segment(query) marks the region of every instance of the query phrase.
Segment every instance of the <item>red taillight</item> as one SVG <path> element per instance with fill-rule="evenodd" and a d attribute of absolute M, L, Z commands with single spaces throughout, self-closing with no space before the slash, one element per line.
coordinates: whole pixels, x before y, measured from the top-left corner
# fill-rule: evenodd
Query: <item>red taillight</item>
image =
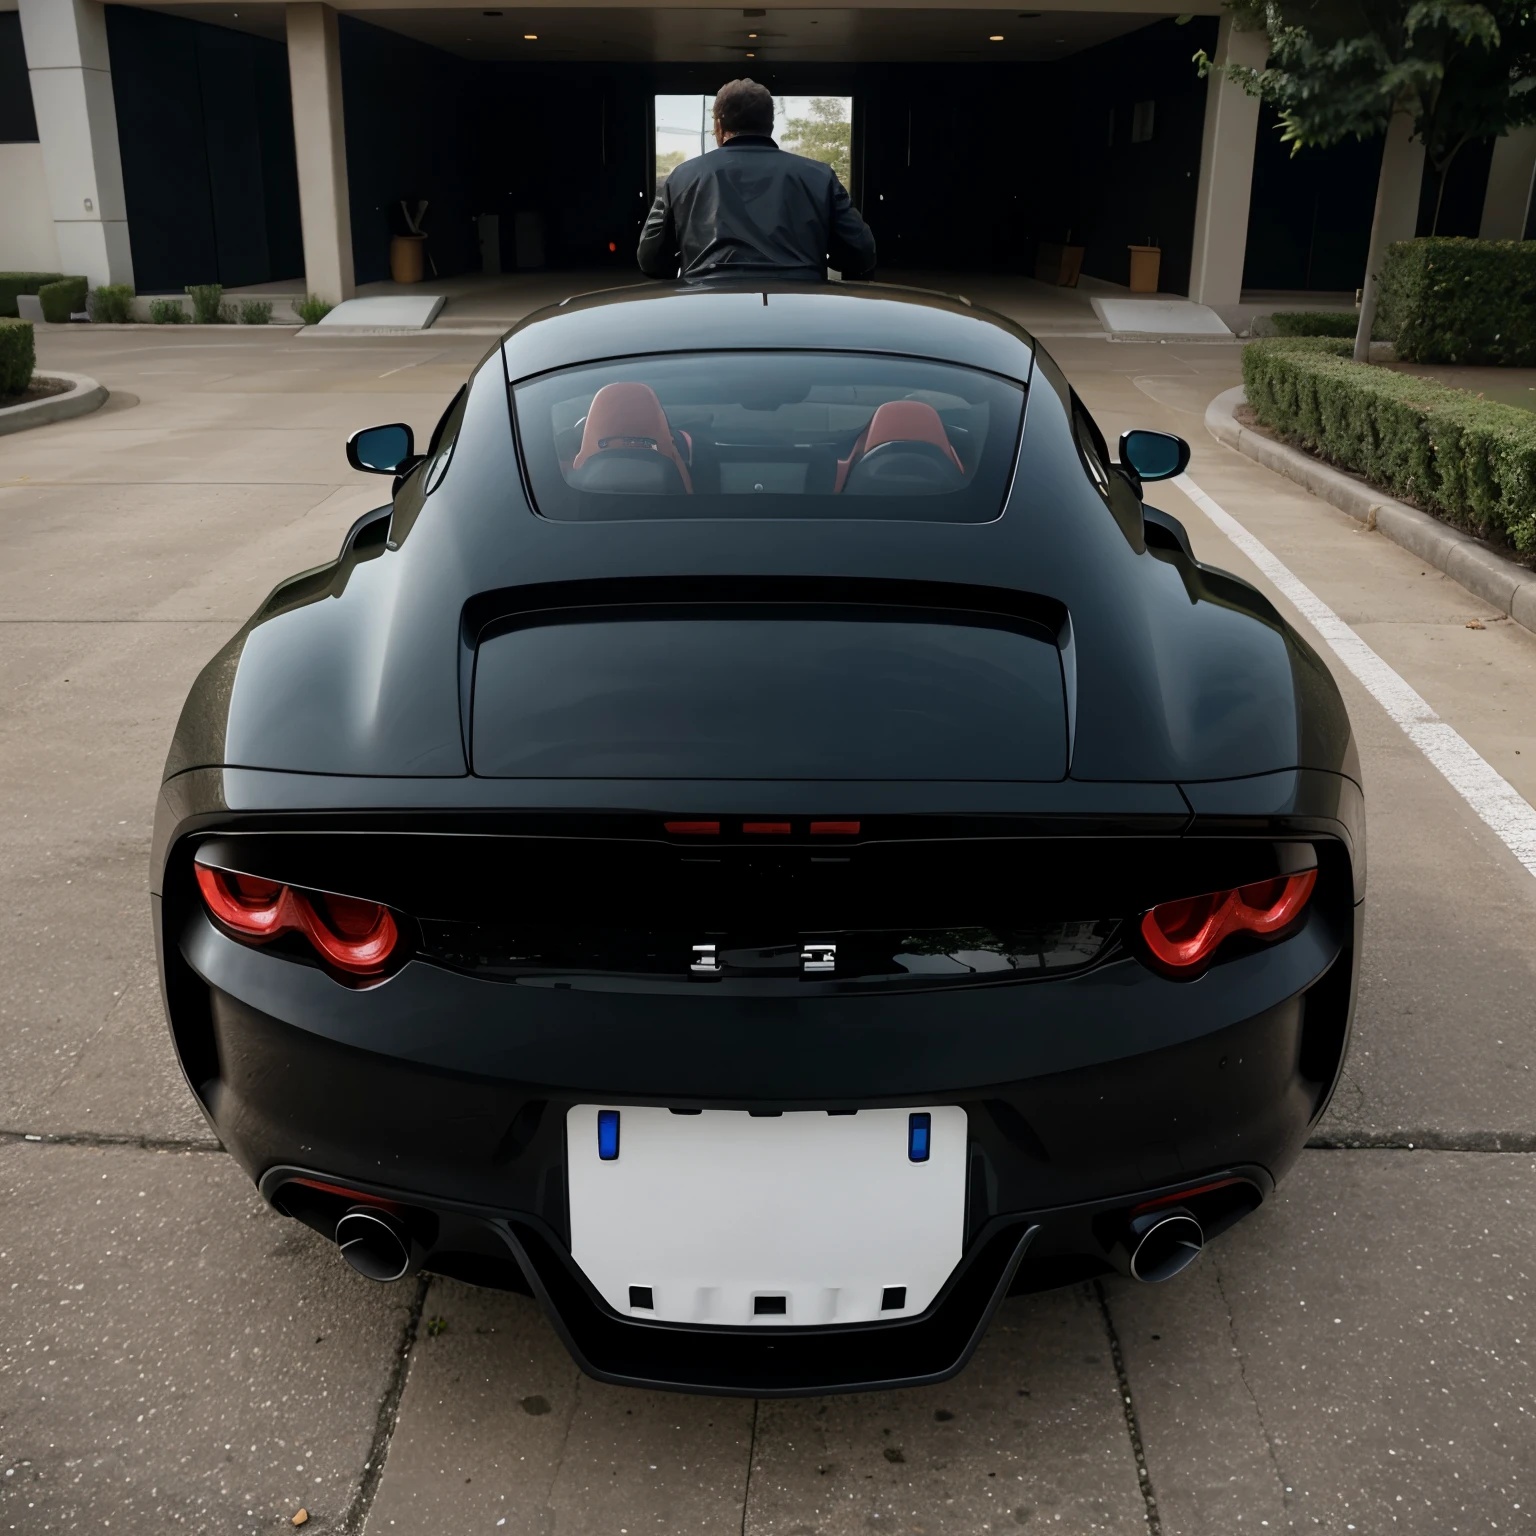
<path fill-rule="evenodd" d="M 1266 938 L 1283 930 L 1299 916 L 1314 890 L 1316 869 L 1232 889 L 1164 903 L 1150 910 L 1142 919 L 1140 934 L 1156 960 L 1176 971 L 1189 971 L 1206 963 L 1226 938 L 1243 932 Z"/>
<path fill-rule="evenodd" d="M 340 896 L 302 891 L 275 882 L 195 864 L 196 879 L 208 909 L 221 923 L 242 937 L 262 944 L 292 932 L 302 933 L 325 960 L 337 968 L 355 975 L 376 975 L 383 971 L 399 940 L 398 928 L 389 910 L 380 904 Z"/>

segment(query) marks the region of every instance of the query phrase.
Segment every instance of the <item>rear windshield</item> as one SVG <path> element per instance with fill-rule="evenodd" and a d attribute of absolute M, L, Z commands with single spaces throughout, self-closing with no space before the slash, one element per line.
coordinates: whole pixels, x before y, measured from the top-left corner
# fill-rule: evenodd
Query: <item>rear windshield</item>
<path fill-rule="evenodd" d="M 1024 393 L 1020 385 L 975 370 L 905 358 L 829 353 L 696 353 L 621 360 L 544 375 L 513 387 L 516 424 L 537 511 L 561 520 L 708 518 L 863 518 L 969 522 L 993 521 L 1002 511 L 1019 435 Z"/>
<path fill-rule="evenodd" d="M 472 771 L 486 777 L 595 777 L 847 779 L 1058 780 L 1066 771 L 1066 718 L 1059 652 L 1050 642 L 1006 627 L 901 618 L 811 617 L 764 616 L 621 618 L 530 625 L 485 640 L 478 650 L 472 708 Z"/>

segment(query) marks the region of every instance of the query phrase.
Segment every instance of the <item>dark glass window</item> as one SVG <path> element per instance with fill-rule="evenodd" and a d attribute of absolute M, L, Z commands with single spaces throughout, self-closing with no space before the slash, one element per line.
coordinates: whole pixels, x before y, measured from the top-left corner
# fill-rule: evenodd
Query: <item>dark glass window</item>
<path fill-rule="evenodd" d="M 1110 494 L 1110 456 L 1107 444 L 1100 429 L 1074 391 L 1071 395 L 1071 403 L 1073 427 L 1079 450 L 1090 477 L 1101 494 L 1108 498 Z"/>
<path fill-rule="evenodd" d="M 1001 515 L 1023 415 L 1021 386 L 976 370 L 906 358 L 828 353 L 694 353 L 621 360 L 544 375 L 514 386 L 515 415 L 521 448 L 538 512 L 560 520 L 712 518 L 905 519 L 983 523 Z"/>
<path fill-rule="evenodd" d="M 1066 771 L 1066 716 L 1058 650 L 1044 638 L 963 615 L 923 618 L 898 608 L 887 618 L 852 609 L 842 618 L 768 609 L 718 617 L 618 616 L 606 609 L 586 620 L 530 624 L 487 639 L 479 648 L 472 701 L 473 772 L 487 777 L 559 777 L 1027 780 L 1058 780 Z"/>
<path fill-rule="evenodd" d="M 0 143 L 38 142 L 31 89 L 18 12 L 0 12 Z M 15 211 L 13 206 L 9 211 L 12 217 Z"/>
<path fill-rule="evenodd" d="M 447 472 L 467 404 L 467 386 L 460 390 L 436 425 L 426 453 L 421 473 L 423 493 L 429 495 L 440 485 Z"/>

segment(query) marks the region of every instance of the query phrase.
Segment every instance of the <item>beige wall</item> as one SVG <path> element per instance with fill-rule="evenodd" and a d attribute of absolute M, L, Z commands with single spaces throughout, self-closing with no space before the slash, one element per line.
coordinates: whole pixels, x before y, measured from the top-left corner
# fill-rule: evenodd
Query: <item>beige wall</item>
<path fill-rule="evenodd" d="M 59 255 L 41 145 L 37 143 L 0 143 L 0 206 L 4 207 L 5 217 L 0 219 L 0 271 L 61 271 Z"/>
<path fill-rule="evenodd" d="M 96 0 L 21 0 L 20 17 L 31 88 L 47 178 L 55 241 L 63 271 L 85 275 L 93 285 L 132 281 L 132 269 L 103 4 Z"/>

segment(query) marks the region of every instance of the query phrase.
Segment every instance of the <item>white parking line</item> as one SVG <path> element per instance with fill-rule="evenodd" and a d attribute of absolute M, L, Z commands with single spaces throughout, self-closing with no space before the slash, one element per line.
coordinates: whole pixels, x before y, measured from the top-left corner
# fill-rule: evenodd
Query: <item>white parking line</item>
<path fill-rule="evenodd" d="M 1185 474 L 1172 482 L 1251 560 L 1312 625 L 1337 656 L 1531 874 L 1536 877 L 1536 810 L 1450 725 L 1442 720 L 1424 699 L 1266 547 Z"/>

